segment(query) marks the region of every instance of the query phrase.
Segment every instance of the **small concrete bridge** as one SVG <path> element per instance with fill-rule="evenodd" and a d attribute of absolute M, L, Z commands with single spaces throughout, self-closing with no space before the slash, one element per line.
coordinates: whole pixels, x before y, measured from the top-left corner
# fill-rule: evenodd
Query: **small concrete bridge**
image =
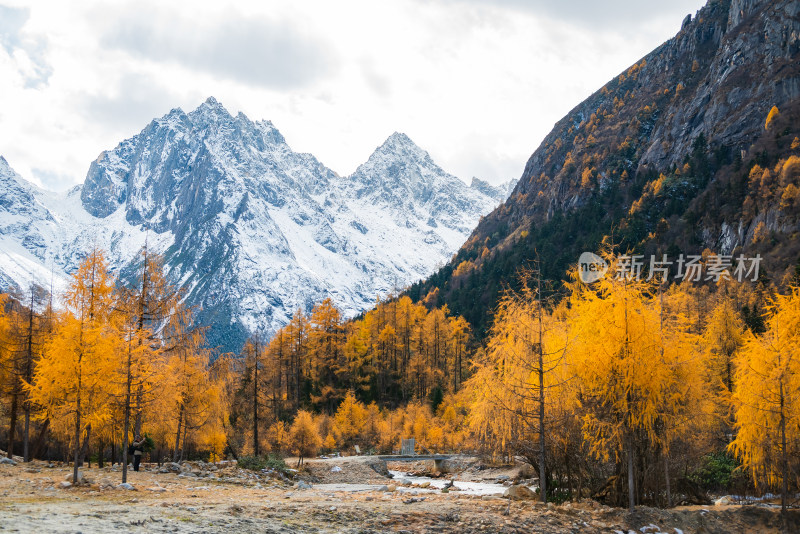
<path fill-rule="evenodd" d="M 436 472 L 443 472 L 443 462 L 451 458 L 451 455 L 433 454 L 420 455 L 403 454 L 399 455 L 378 455 L 379 458 L 387 462 L 411 462 L 429 460 L 434 460 L 434 467 Z"/>

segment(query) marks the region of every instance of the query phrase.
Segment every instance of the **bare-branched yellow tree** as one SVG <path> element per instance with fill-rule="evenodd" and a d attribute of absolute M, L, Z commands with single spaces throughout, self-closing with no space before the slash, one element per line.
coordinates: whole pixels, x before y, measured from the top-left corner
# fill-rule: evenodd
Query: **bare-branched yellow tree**
<path fill-rule="evenodd" d="M 163 274 L 163 262 L 160 256 L 153 254 L 145 245 L 139 253 L 140 260 L 136 274 L 128 284 L 120 284 L 116 292 L 115 309 L 112 319 L 117 335 L 116 365 L 111 376 L 118 408 L 122 413 L 122 481 L 127 482 L 128 451 L 132 436 L 141 434 L 144 414 L 147 407 L 158 400 L 156 393 L 162 391 L 165 368 L 165 358 L 162 352 L 163 341 L 159 333 L 168 319 L 175 302 L 175 290 L 167 282 Z"/>
<path fill-rule="evenodd" d="M 520 274 L 520 291 L 507 291 L 497 307 L 484 361 L 478 362 L 475 374 L 467 384 L 474 392 L 470 423 L 482 442 L 502 451 L 525 455 L 538 468 L 540 497 L 543 502 L 547 502 L 547 469 L 548 399 L 550 390 L 560 386 L 562 377 L 554 373 L 560 366 L 566 351 L 567 339 L 563 323 L 556 320 L 546 308 L 547 304 L 542 295 L 542 282 L 538 270 L 525 270 Z"/>
<path fill-rule="evenodd" d="M 205 346 L 205 329 L 193 327 L 193 316 L 191 308 L 179 303 L 172 311 L 164 332 L 165 340 L 164 352 L 166 361 L 165 369 L 166 374 L 161 383 L 167 386 L 159 395 L 159 408 L 156 412 L 161 415 L 161 423 L 164 427 L 172 429 L 174 438 L 173 461 L 177 462 L 183 459 L 188 439 L 195 433 L 198 439 L 206 439 L 206 434 L 216 432 L 218 409 L 223 406 L 221 384 L 213 380 L 209 371 L 210 355 Z M 222 451 L 214 449 L 213 453 L 219 456 Z"/>

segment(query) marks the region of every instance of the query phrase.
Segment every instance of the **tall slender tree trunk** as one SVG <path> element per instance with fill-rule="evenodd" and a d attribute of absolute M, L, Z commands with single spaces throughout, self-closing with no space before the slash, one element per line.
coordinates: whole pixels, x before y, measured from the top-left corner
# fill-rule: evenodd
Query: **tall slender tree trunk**
<path fill-rule="evenodd" d="M 134 427 L 134 435 L 141 435 L 142 429 L 142 421 L 143 417 L 142 410 L 142 404 L 143 388 L 141 383 L 137 388 L 135 397 L 136 411 Z"/>
<path fill-rule="evenodd" d="M 280 404 L 279 399 L 283 386 L 282 382 L 283 368 L 283 343 L 282 334 L 279 334 L 280 338 L 278 341 L 277 372 L 276 381 L 277 379 L 277 387 L 274 392 L 273 397 L 274 401 L 273 406 L 273 416 L 275 420 L 278 420 L 280 415 Z"/>
<path fill-rule="evenodd" d="M 128 461 L 129 437 L 130 415 L 130 392 L 128 392 L 124 414 L 123 446 L 122 447 L 122 483 L 127 483 Z"/>
<path fill-rule="evenodd" d="M 86 431 L 81 449 L 80 462 L 82 467 L 84 460 L 87 460 L 88 466 L 91 467 L 89 456 L 89 450 L 90 436 L 92 428 L 91 424 L 86 426 Z"/>
<path fill-rule="evenodd" d="M 787 503 L 788 491 L 788 479 L 789 473 L 787 448 L 786 431 L 785 398 L 783 380 L 781 380 L 779 388 L 780 398 L 780 417 L 781 449 L 781 467 L 782 477 L 781 500 L 781 516 L 782 526 L 784 530 L 788 531 Z"/>
<path fill-rule="evenodd" d="M 542 503 L 547 503 L 546 460 L 545 419 L 544 382 L 543 359 L 541 352 L 541 343 L 540 343 L 539 366 L 539 393 L 540 397 L 539 404 L 539 412 L 538 416 L 539 422 L 539 469 L 540 497 Z"/>
<path fill-rule="evenodd" d="M 629 508 L 633 510 L 635 506 L 635 501 L 636 497 L 635 492 L 634 465 L 634 453 L 633 430 L 627 429 L 628 469 L 627 477 L 628 481 Z M 626 362 L 630 354 L 630 350 L 629 345 L 630 341 L 628 317 L 628 295 L 627 291 L 628 285 L 628 280 L 626 276 L 624 284 L 625 286 L 624 313 L 625 333 L 624 354 L 623 355 Z M 628 393 L 628 406 L 631 405 L 630 393 Z"/>
<path fill-rule="evenodd" d="M 188 417 L 187 417 L 184 423 L 183 428 L 183 439 L 182 437 L 183 446 L 180 452 L 179 461 L 183 461 L 184 454 L 186 447 L 186 442 L 189 423 L 188 421 Z"/>
<path fill-rule="evenodd" d="M 539 420 L 539 470 L 540 496 L 542 504 L 547 502 L 546 463 L 545 419 L 544 363 L 543 358 L 543 343 L 542 341 L 543 333 L 541 291 L 541 275 L 537 271 L 538 329 L 538 357 L 539 403 L 539 412 L 538 416 Z"/>
<path fill-rule="evenodd" d="M 729 392 L 732 392 L 732 354 L 727 354 L 726 367 L 726 386 Z"/>
<path fill-rule="evenodd" d="M 132 388 L 132 341 L 129 336 L 128 352 L 126 366 L 126 390 L 124 410 L 123 431 L 122 464 L 122 484 L 127 482 L 128 461 L 129 433 L 131 412 Z"/>
<path fill-rule="evenodd" d="M 148 271 L 149 267 L 148 262 L 148 244 L 146 237 L 143 253 L 143 263 L 141 287 L 139 298 L 139 302 L 137 328 L 137 342 L 138 346 L 142 346 L 142 340 L 141 335 L 144 330 L 144 326 L 148 312 Z M 143 387 L 141 383 L 137 386 L 136 397 L 136 413 L 134 435 L 141 435 L 142 430 L 143 408 Z"/>
<path fill-rule="evenodd" d="M 664 473 L 665 479 L 666 501 L 666 508 L 672 508 L 671 493 L 671 489 L 669 469 L 669 456 L 666 452 L 664 455 Z"/>
<path fill-rule="evenodd" d="M 23 440 L 23 461 L 27 463 L 31 461 L 30 454 L 30 445 L 29 441 L 30 423 L 30 408 L 26 402 L 25 409 L 24 427 Z"/>
<path fill-rule="evenodd" d="M 573 494 L 572 487 L 573 482 L 571 462 L 568 458 L 565 463 L 566 477 L 567 485 L 567 489 L 571 499 Z"/>
<path fill-rule="evenodd" d="M 76 396 L 76 409 L 74 433 L 74 447 L 73 470 L 73 479 L 72 477 L 73 484 L 77 484 L 78 480 L 79 458 L 80 452 L 81 408 L 81 383 L 80 364 L 79 362 L 78 379 L 78 384 Z"/>
<path fill-rule="evenodd" d="M 628 443 L 627 444 L 628 452 L 627 457 L 627 472 L 629 509 L 633 510 L 635 506 L 635 494 L 634 471 L 634 449 L 632 433 L 629 432 L 627 439 Z"/>
<path fill-rule="evenodd" d="M 669 458 L 667 450 L 669 443 L 669 429 L 665 429 L 664 434 L 665 443 L 664 452 L 664 472 L 665 480 L 666 502 L 667 508 L 671 508 L 671 492 L 669 472 Z M 664 323 L 663 302 L 663 278 L 659 287 L 659 316 L 660 350 L 662 361 L 664 357 L 664 348 L 665 344 L 663 332 Z M 730 357 L 728 360 L 728 364 L 729 380 L 730 378 Z"/>
<path fill-rule="evenodd" d="M 177 428 L 175 440 L 175 444 L 173 454 L 173 462 L 179 462 L 180 442 L 184 410 L 184 405 L 181 403 Z"/>
<path fill-rule="evenodd" d="M 33 363 L 33 346 L 34 292 L 31 288 L 31 299 L 29 311 L 29 321 L 28 326 L 25 374 L 25 378 L 26 382 L 31 383 L 32 379 Z M 29 439 L 31 410 L 30 409 L 30 403 L 26 397 L 24 405 L 25 420 L 23 438 L 23 462 L 30 462 L 30 446 Z"/>
<path fill-rule="evenodd" d="M 258 433 L 259 427 L 258 400 L 258 375 L 259 353 L 259 344 L 256 339 L 254 350 L 254 369 L 253 392 L 253 446 L 254 456 L 259 456 L 259 437 Z"/>
<path fill-rule="evenodd" d="M 18 407 L 18 393 L 14 392 L 12 395 L 9 430 L 8 447 L 7 456 L 9 459 L 13 458 L 14 445 L 16 433 L 16 427 Z"/>
<path fill-rule="evenodd" d="M 32 457 L 41 457 L 42 453 L 42 449 L 44 445 L 45 437 L 50 425 L 50 420 L 46 419 L 43 424 L 36 439 L 36 443 L 34 447 Z"/>

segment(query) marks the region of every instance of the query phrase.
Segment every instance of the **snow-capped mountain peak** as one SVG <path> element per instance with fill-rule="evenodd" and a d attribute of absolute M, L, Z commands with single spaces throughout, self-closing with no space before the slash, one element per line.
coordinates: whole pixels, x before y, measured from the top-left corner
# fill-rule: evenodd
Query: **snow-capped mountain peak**
<path fill-rule="evenodd" d="M 187 114 L 190 120 L 196 127 L 201 128 L 214 125 L 218 127 L 234 127 L 234 123 L 235 119 L 224 106 L 211 96 L 208 99 L 194 110 Z"/>
<path fill-rule="evenodd" d="M 428 152 L 419 147 L 404 133 L 395 132 L 386 139 L 370 156 L 367 161 L 358 168 L 366 174 L 379 170 L 384 170 L 392 165 L 403 164 L 407 166 L 415 166 L 429 169 L 437 174 L 446 174 L 433 161 Z"/>
<path fill-rule="evenodd" d="M 122 273 L 144 241 L 164 255 L 169 276 L 184 288 L 190 301 L 201 309 L 199 320 L 214 325 L 212 342 L 236 351 L 248 333 L 258 330 L 267 335 L 287 322 L 297 308 L 306 309 L 328 296 L 349 316 L 373 304 L 375 298 L 429 275 L 461 245 L 480 217 L 505 199 L 468 185 L 444 171 L 404 133 L 393 133 L 350 177 L 340 177 L 312 155 L 294 152 L 271 121 L 252 121 L 241 112 L 234 117 L 213 96 L 188 114 L 177 108 L 148 124 L 140 133 L 103 153 L 91 164 L 83 187 L 63 196 L 30 188 L 14 188 L 14 199 L 0 192 L 0 237 L 14 245 L 17 259 L 0 258 L 1 286 L 22 285 L 19 265 L 38 262 L 38 271 L 50 271 L 49 262 L 63 279 L 74 268 L 89 237 L 109 251 L 111 264 Z M 19 177 L 0 159 L 0 180 Z"/>
<path fill-rule="evenodd" d="M 399 132 L 393 132 L 375 151 L 372 156 L 389 155 L 399 156 L 406 155 L 411 155 L 417 159 L 430 159 L 428 153 L 413 142 L 405 133 Z"/>

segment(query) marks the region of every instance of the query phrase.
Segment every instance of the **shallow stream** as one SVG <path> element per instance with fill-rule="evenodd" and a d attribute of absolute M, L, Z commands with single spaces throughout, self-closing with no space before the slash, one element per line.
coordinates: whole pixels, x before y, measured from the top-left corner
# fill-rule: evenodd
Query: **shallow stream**
<path fill-rule="evenodd" d="M 434 478 L 419 476 L 413 476 L 401 471 L 390 471 L 394 482 L 398 484 L 396 491 L 410 493 L 427 493 L 439 491 L 451 482 L 447 477 L 438 478 Z M 452 483 L 460 490 L 460 493 L 468 495 L 486 495 L 503 494 L 507 487 L 502 484 L 482 482 L 469 482 L 456 480 Z M 431 484 L 428 488 L 410 487 L 404 487 L 399 485 L 407 481 L 415 485 L 419 485 L 427 482 Z"/>

